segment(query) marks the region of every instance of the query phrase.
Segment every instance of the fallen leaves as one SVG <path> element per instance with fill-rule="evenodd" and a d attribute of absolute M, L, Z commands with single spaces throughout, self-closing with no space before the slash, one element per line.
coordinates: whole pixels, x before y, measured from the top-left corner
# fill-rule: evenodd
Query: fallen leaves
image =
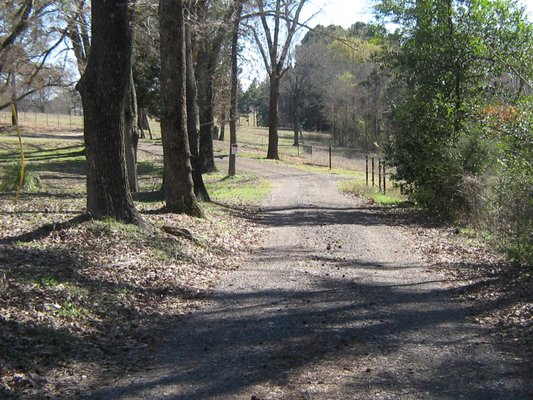
<path fill-rule="evenodd" d="M 146 232 L 116 223 L 91 221 L 53 230 L 48 234 L 30 241 L 11 241 L 6 239 L 33 231 L 51 220 L 50 214 L 38 211 L 46 200 L 40 198 L 32 205 L 26 205 L 26 211 L 13 214 L 8 211 L 12 206 L 5 202 L 0 205 L 0 390 L 4 396 L 24 396 L 75 397 L 92 390 L 102 380 L 129 367 L 144 365 L 139 361 L 149 356 L 149 348 L 160 339 L 160 333 L 174 321 L 205 302 L 206 295 L 224 273 L 237 268 L 258 236 L 259 228 L 248 221 L 221 208 L 209 206 L 209 219 L 197 219 L 181 215 L 146 213 L 143 217 L 154 227 L 172 227 L 188 235 L 170 235 L 159 229 Z M 56 201 L 51 208 L 57 210 L 71 209 L 72 201 Z M 67 219 L 73 217 L 68 212 L 52 216 Z M 37 370 L 41 379 L 31 379 L 30 373 Z"/>
<path fill-rule="evenodd" d="M 461 299 L 474 303 L 473 320 L 490 327 L 494 336 L 504 340 L 529 346 L 533 335 L 533 276 L 530 270 L 512 264 L 486 242 L 474 236 L 461 234 L 456 228 L 440 224 L 415 210 L 390 209 L 382 217 L 397 226 L 401 226 L 412 239 L 412 244 L 424 254 L 429 265 L 442 271 L 449 277 L 448 284 Z"/>

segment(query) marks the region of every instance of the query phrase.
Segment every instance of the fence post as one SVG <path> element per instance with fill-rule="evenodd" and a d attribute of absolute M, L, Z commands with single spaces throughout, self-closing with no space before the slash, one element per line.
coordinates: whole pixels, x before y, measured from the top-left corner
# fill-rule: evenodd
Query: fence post
<path fill-rule="evenodd" d="M 369 182 L 369 168 L 368 159 L 368 155 L 366 155 L 365 159 L 365 163 L 366 179 L 366 185 L 368 188 Z"/>
<path fill-rule="evenodd" d="M 382 161 L 380 157 L 378 160 L 378 191 L 381 192 L 382 178 Z"/>
<path fill-rule="evenodd" d="M 372 181 L 372 187 L 376 186 L 375 185 L 375 160 L 373 156 L 371 159 Z"/>
<path fill-rule="evenodd" d="M 60 125 L 60 116 L 58 112 L 57 117 L 57 123 L 59 127 Z"/>
<path fill-rule="evenodd" d="M 386 175 L 385 162 L 383 162 L 383 194 L 386 194 Z"/>
<path fill-rule="evenodd" d="M 332 167 L 332 149 L 330 145 L 329 147 L 329 167 L 330 171 Z"/>
<path fill-rule="evenodd" d="M 46 113 L 46 125 L 50 124 L 49 123 L 49 115 L 50 114 Z"/>

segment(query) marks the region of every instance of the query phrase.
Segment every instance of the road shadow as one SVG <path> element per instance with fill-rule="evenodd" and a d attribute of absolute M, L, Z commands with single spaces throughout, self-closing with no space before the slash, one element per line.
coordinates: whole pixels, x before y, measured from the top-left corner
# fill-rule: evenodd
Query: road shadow
<path fill-rule="evenodd" d="M 139 398 L 169 398 L 177 400 L 204 400 L 216 398 L 260 398 L 269 394 L 252 392 L 261 386 L 291 388 L 305 397 L 304 388 L 311 383 L 301 375 L 312 366 L 340 368 L 349 376 L 334 393 L 356 393 L 369 396 L 368 385 L 372 386 L 373 393 L 388 393 L 394 398 L 405 390 L 412 394 L 433 399 L 527 399 L 527 365 L 518 365 L 494 352 L 485 329 L 471 322 L 471 316 L 510 304 L 513 298 L 501 299 L 497 304 L 488 300 L 482 305 L 466 302 L 453 296 L 455 292 L 448 279 L 434 280 L 424 276 L 407 283 L 390 284 L 374 283 L 359 277 L 374 273 L 401 270 L 408 275 L 420 273 L 419 266 L 373 261 L 360 256 L 338 258 L 330 254 L 317 255 L 288 243 L 286 247 L 263 247 L 257 257 L 256 268 L 267 270 L 272 266 L 296 260 L 303 265 L 314 262 L 333 265 L 340 271 L 337 277 L 319 275 L 305 278 L 312 283 L 291 289 L 272 290 L 252 287 L 214 291 L 210 306 L 189 316 L 169 336 L 153 366 L 138 377 L 95 392 L 96 397 L 104 399 Z M 383 224 L 368 208 L 302 206 L 298 207 L 267 207 L 252 218 L 267 227 L 349 224 L 368 226 Z M 375 371 L 367 367 L 375 359 L 381 359 L 384 367 Z M 291 399 L 300 397 L 275 397 Z"/>
<path fill-rule="evenodd" d="M 527 393 L 515 377 L 502 376 L 500 371 L 515 371 L 514 365 L 503 365 L 486 356 L 482 338 L 486 335 L 481 328 L 467 322 L 467 316 L 476 311 L 471 305 L 449 300 L 449 290 L 410 291 L 405 288 L 367 284 L 329 278 L 318 280 L 312 289 L 288 291 L 249 291 L 238 293 L 215 293 L 213 306 L 189 316 L 172 335 L 165 348 L 166 356 L 158 359 L 153 372 L 139 382 L 131 382 L 96 392 L 97 398 L 107 399 L 161 397 L 179 400 L 195 400 L 237 396 L 248 388 L 263 384 L 286 387 L 295 384 L 288 378 L 307 366 L 318 363 L 333 365 L 343 363 L 344 370 L 352 372 L 353 383 L 343 389 L 339 388 L 339 393 L 365 393 L 370 381 L 375 391 L 391 391 L 397 394 L 400 387 L 409 388 L 411 393 L 423 393 L 427 398 L 452 399 L 462 398 L 475 399 L 527 399 Z M 377 358 L 390 359 L 391 371 L 375 371 L 358 370 L 365 360 Z M 414 362 L 404 367 L 413 371 L 399 374 L 394 372 L 396 360 L 412 352 Z M 425 360 L 426 355 L 416 355 L 417 346 L 434 348 L 436 360 Z M 462 326 L 460 335 L 453 335 L 457 326 Z"/>

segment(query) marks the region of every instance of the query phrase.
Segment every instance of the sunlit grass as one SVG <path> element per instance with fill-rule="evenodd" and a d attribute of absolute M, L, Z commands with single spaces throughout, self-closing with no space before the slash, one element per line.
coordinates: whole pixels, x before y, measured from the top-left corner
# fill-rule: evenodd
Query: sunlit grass
<path fill-rule="evenodd" d="M 212 200 L 216 202 L 231 204 L 239 204 L 258 205 L 267 195 L 271 189 L 271 183 L 267 180 L 251 174 L 238 174 L 232 177 L 228 177 L 221 173 L 215 173 L 205 176 L 206 186 Z"/>
<path fill-rule="evenodd" d="M 380 192 L 378 187 L 367 186 L 364 178 L 340 182 L 339 185 L 339 189 L 347 193 L 368 198 L 377 204 L 391 206 L 398 206 L 406 204 L 407 198 L 401 194 L 398 188 L 389 183 L 390 187 L 386 189 L 386 193 Z"/>

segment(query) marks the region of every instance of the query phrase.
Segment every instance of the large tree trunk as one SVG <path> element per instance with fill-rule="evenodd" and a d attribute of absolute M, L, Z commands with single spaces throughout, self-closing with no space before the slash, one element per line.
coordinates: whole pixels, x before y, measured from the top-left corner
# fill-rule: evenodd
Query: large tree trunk
<path fill-rule="evenodd" d="M 238 48 L 239 28 L 243 5 L 243 0 L 238 0 L 237 8 L 233 25 L 231 55 L 231 78 L 230 101 L 230 119 L 229 123 L 230 127 L 230 151 L 228 176 L 234 176 L 236 172 L 236 154 L 232 154 L 232 146 L 237 143 L 237 117 L 238 119 L 237 110 L 238 88 Z"/>
<path fill-rule="evenodd" d="M 184 213 L 194 216 L 203 216 L 203 212 L 199 205 L 195 196 L 192 176 L 191 157 L 187 129 L 186 96 L 186 69 L 184 7 L 182 0 L 160 0 L 160 40 L 161 62 L 161 124 L 164 158 L 164 188 L 167 210 L 171 212 Z"/>
<path fill-rule="evenodd" d="M 112 217 L 125 222 L 143 225 L 142 220 L 135 208 L 127 179 L 124 144 L 125 130 L 126 129 L 124 111 L 127 99 L 131 65 L 132 37 L 127 0 L 108 1 L 104 0 L 92 0 L 92 46 L 87 67 L 78 85 L 82 100 L 84 112 L 84 135 L 88 165 L 87 176 L 87 212 L 95 218 Z"/>
<path fill-rule="evenodd" d="M 125 146 L 126 164 L 129 184 L 131 192 L 138 192 L 137 159 L 137 149 L 139 138 L 139 132 L 137 126 L 137 101 L 134 81 L 133 78 L 133 72 L 130 70 L 130 77 L 128 95 L 128 100 L 125 106 L 125 120 L 126 124 L 125 139 Z"/>
<path fill-rule="evenodd" d="M 204 183 L 202 175 L 203 169 L 203 162 L 199 152 L 199 131 L 198 127 L 199 123 L 197 99 L 197 90 L 193 59 L 192 38 L 190 30 L 190 26 L 186 26 L 186 54 L 187 78 L 186 82 L 187 102 L 187 123 L 189 139 L 189 143 L 191 152 L 192 174 L 194 185 L 194 193 L 198 200 L 209 202 L 210 198 Z"/>
<path fill-rule="evenodd" d="M 278 104 L 279 94 L 280 78 L 273 72 L 270 78 L 270 91 L 269 114 L 269 138 L 267 154 L 267 159 L 279 159 L 278 150 Z"/>
<path fill-rule="evenodd" d="M 213 74 L 210 68 L 209 55 L 205 49 L 200 49 L 197 64 L 198 98 L 199 108 L 200 132 L 199 151 L 204 163 L 204 172 L 212 172 L 216 171 L 213 150 L 214 113 Z"/>

